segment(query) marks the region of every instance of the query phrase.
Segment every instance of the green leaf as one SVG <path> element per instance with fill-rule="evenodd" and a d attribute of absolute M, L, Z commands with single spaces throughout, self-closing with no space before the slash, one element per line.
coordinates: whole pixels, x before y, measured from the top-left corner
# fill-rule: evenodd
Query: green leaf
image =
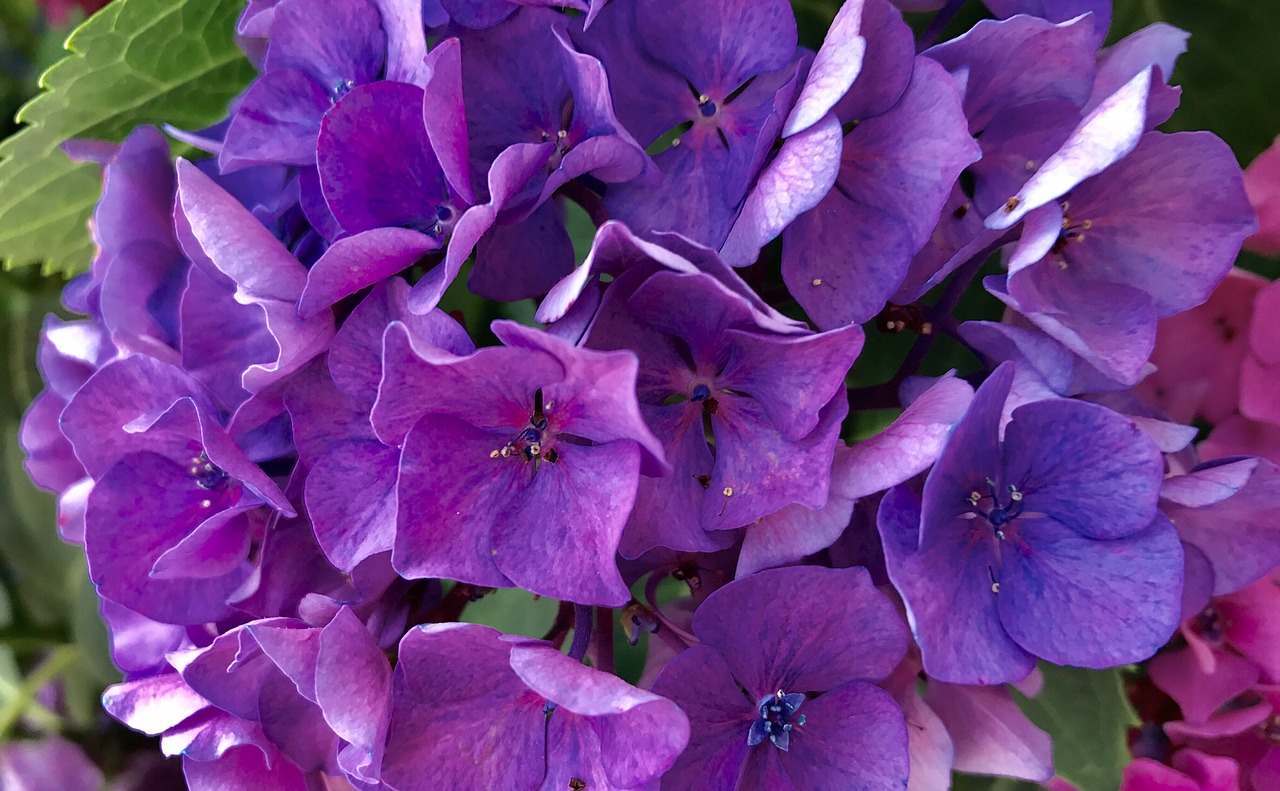
<path fill-rule="evenodd" d="M 519 589 L 499 589 L 468 605 L 463 613 L 462 621 L 487 625 L 506 633 L 541 638 L 554 622 L 559 606 L 556 600 L 539 597 Z"/>
<path fill-rule="evenodd" d="M 1247 164 L 1280 133 L 1280 103 L 1275 98 L 1280 91 L 1280 47 L 1276 46 L 1275 3 L 1252 0 L 1117 0 L 1110 39 L 1114 40 L 1151 23 L 1163 21 L 1192 33 L 1187 52 L 1179 60 L 1171 81 L 1183 87 L 1183 104 L 1164 128 L 1170 131 L 1204 129 L 1214 132 L 1229 143 L 1243 164 Z"/>
<path fill-rule="evenodd" d="M 1119 787 L 1123 769 L 1131 761 L 1126 739 L 1127 728 L 1141 724 L 1126 698 L 1121 669 L 1100 671 L 1056 666 L 1042 662 L 1039 666 L 1045 681 L 1043 689 L 1035 698 L 1029 699 L 1015 693 L 1022 710 L 1036 725 L 1050 734 L 1053 740 L 1053 757 L 1056 774 L 1082 789 L 1113 789 Z"/>
<path fill-rule="evenodd" d="M 69 37 L 65 47 L 72 52 L 40 78 L 45 91 L 19 110 L 18 120 L 27 126 L 0 144 L 0 258 L 6 268 L 41 262 L 45 273 L 73 274 L 87 267 L 94 247 L 85 226 L 100 193 L 98 167 L 71 162 L 58 148 L 70 138 L 121 140 L 138 125 L 164 122 L 191 129 L 203 127 L 224 115 L 229 101 L 249 83 L 254 71 L 233 40 L 235 18 L 244 4 L 239 0 L 116 0 L 86 22 Z"/>

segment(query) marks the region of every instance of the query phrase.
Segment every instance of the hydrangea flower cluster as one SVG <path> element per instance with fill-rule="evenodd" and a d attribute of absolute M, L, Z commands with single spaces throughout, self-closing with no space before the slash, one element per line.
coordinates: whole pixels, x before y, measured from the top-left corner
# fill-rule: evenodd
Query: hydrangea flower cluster
<path fill-rule="evenodd" d="M 21 428 L 31 478 L 58 495 L 60 535 L 83 546 L 123 679 L 103 696 L 109 714 L 160 741 L 195 791 L 474 788 L 518 791 L 947 789 L 952 770 L 1049 780 L 1050 739 L 1019 712 L 1005 684 L 1035 689 L 1037 661 L 1097 669 L 1152 660 L 1149 677 L 1182 706 L 1162 731 L 1184 749 L 1152 751 L 1134 772 L 1231 773 L 1248 789 L 1280 783 L 1276 648 L 1244 624 L 1274 618 L 1272 571 L 1280 562 L 1280 476 L 1273 462 L 1221 437 L 1237 413 L 1280 426 L 1274 383 L 1276 312 L 1259 306 L 1251 332 L 1226 300 L 1275 290 L 1228 272 L 1257 223 L 1231 150 L 1212 134 L 1159 132 L 1180 101 L 1169 79 L 1187 34 L 1156 24 L 1103 49 L 1110 3 L 986 0 L 992 16 L 951 41 L 918 41 L 890 0 L 846 0 L 816 52 L 799 45 L 791 4 L 776 0 L 249 0 L 237 29 L 260 73 L 218 125 L 168 134 L 210 156 L 175 162 L 162 132 L 141 127 L 119 145 L 77 141 L 68 153 L 101 164 L 105 188 L 92 225 L 98 256 L 63 296 L 80 320 L 47 319 L 38 356 L 46 385 Z M 459 621 L 470 601 L 506 587 L 560 601 L 560 617 L 542 640 Z M 881 385 L 850 376 L 872 323 L 917 339 L 895 376 Z M 982 364 L 963 375 L 917 375 L 940 335 L 962 342 Z M 650 646 L 635 685 L 614 673 L 616 622 Z M 1003 321 L 959 321 L 954 308 L 964 291 L 984 290 L 1006 306 Z M 850 414 L 891 406 L 901 413 L 879 433 L 855 435 Z M 1244 367 L 1236 391 L 1197 384 L 1231 364 Z M 591 221 L 590 248 L 574 253 L 573 218 Z M 1165 350 L 1166 332 L 1216 344 Z M 1208 444 L 1193 447 L 1200 417 L 1219 424 Z"/>

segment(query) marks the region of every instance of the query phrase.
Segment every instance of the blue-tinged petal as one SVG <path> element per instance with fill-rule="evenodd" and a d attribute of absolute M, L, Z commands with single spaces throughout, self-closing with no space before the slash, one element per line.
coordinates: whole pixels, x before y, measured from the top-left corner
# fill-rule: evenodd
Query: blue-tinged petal
<path fill-rule="evenodd" d="M 1002 466 L 999 444 L 1001 414 L 1014 378 L 1014 365 L 1002 364 L 979 387 L 964 416 L 955 426 L 925 484 L 923 494 L 923 523 L 919 526 L 920 536 L 917 545 L 922 548 L 952 533 L 955 517 L 971 511 L 970 496 L 977 486 L 981 494 L 986 495 L 986 481 L 997 479 Z"/>
<path fill-rule="evenodd" d="M 662 780 L 662 788 L 677 791 L 737 791 L 739 778 L 751 749 L 747 743 L 747 735 L 757 715 L 755 702 L 742 693 L 729 666 L 717 650 L 706 646 L 695 646 L 680 653 L 665 666 L 654 681 L 653 691 L 675 702 L 689 717 L 691 742 Z"/>
<path fill-rule="evenodd" d="M 1090 539 L 1115 539 L 1145 529 L 1154 517 L 1164 471 L 1164 460 L 1158 448 L 1133 421 L 1103 406 L 1079 401 L 1058 398 L 1018 406 L 1005 431 L 1005 464 L 1000 486 L 1017 487 L 1025 511 L 1045 515 Z"/>
<path fill-rule="evenodd" d="M 1147 528 L 1119 539 L 1093 540 L 1048 517 L 1018 518 L 1018 538 L 1003 546 L 998 601 L 1000 622 L 1020 647 L 1053 663 L 1101 669 L 1146 660 L 1173 635 L 1179 622 L 1183 574 L 1183 555 L 1176 531 L 1164 516 L 1158 516 Z"/>
<path fill-rule="evenodd" d="M 881 503 L 878 520 L 889 577 L 905 602 L 913 634 L 920 647 L 925 671 L 930 677 L 954 683 L 994 684 L 1021 680 L 1035 668 L 1034 657 L 1012 640 L 1002 625 L 997 609 L 999 574 L 994 535 L 986 522 L 955 518 L 934 533 L 934 538 L 923 545 L 919 544 L 920 499 L 904 486 L 891 489 Z"/>
<path fill-rule="evenodd" d="M 857 680 L 878 680 L 887 676 L 905 652 L 908 632 L 890 600 L 875 588 L 865 568 L 832 569 L 804 566 L 766 570 L 740 579 L 714 592 L 696 611 L 692 628 L 702 642 L 722 654 L 734 676 L 755 699 L 748 703 L 748 712 L 754 712 L 759 698 L 777 692 L 825 692 Z"/>
<path fill-rule="evenodd" d="M 905 788 L 909 772 L 908 733 L 902 711 L 888 693 L 869 683 L 855 682 L 818 696 L 804 705 L 805 723 L 792 733 L 788 750 L 777 756 L 795 787 L 807 791 L 843 791 L 854 788 L 869 791 L 898 791 Z"/>

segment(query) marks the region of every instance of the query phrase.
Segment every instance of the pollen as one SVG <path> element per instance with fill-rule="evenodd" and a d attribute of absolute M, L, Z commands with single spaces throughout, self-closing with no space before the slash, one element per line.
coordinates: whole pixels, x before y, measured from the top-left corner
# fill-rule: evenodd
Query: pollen
<path fill-rule="evenodd" d="M 725 487 L 723 491 L 724 496 L 729 497 L 733 495 L 734 491 L 732 487 Z"/>
<path fill-rule="evenodd" d="M 1022 202 L 1020 198 L 1015 196 L 1008 199 L 1005 204 L 1004 209 L 1006 213 L 1012 213 Z"/>

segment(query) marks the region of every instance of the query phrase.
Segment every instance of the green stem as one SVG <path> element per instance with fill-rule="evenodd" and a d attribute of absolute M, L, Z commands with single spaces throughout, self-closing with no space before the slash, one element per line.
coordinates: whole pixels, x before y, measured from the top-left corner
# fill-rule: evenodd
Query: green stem
<path fill-rule="evenodd" d="M 15 693 L 0 711 L 0 743 L 4 743 L 13 727 L 20 719 L 35 703 L 35 698 L 41 689 L 70 669 L 79 656 L 79 648 L 73 644 L 63 644 L 55 649 L 27 675 Z"/>

